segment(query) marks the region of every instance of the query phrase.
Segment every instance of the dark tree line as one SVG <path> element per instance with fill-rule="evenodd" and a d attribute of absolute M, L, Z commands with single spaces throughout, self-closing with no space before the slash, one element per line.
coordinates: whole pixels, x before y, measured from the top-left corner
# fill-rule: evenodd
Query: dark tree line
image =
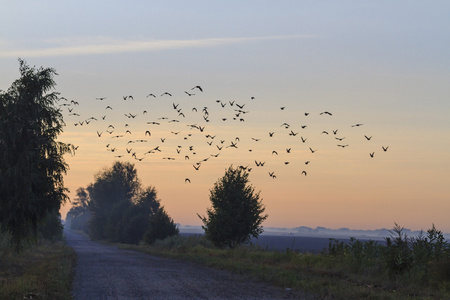
<path fill-rule="evenodd" d="M 77 197 L 74 201 L 74 205 L 68 213 L 67 218 L 72 229 L 84 230 L 94 239 L 107 240 L 113 242 L 132 243 L 136 244 L 142 240 L 148 243 L 152 243 L 157 239 L 163 239 L 168 236 L 178 234 L 178 229 L 161 205 L 154 187 L 144 188 L 138 178 L 134 164 L 123 162 L 115 162 L 110 169 L 106 169 L 96 174 L 94 182 L 85 189 L 81 188 L 77 190 Z"/>
<path fill-rule="evenodd" d="M 58 135 L 62 133 L 64 124 L 61 112 L 57 104 L 59 100 L 58 93 L 53 91 L 55 84 L 53 78 L 56 73 L 54 69 L 48 68 L 30 68 L 24 61 L 20 60 L 20 78 L 12 83 L 11 87 L 6 91 L 0 91 L 0 228 L 2 232 L 9 232 L 16 249 L 20 248 L 22 241 L 31 237 L 36 237 L 39 231 L 45 231 L 48 236 L 53 232 L 61 234 L 61 227 L 59 219 L 59 211 L 61 204 L 68 200 L 67 191 L 63 183 L 63 176 L 69 167 L 64 160 L 63 155 L 73 151 L 73 146 L 57 141 Z"/>

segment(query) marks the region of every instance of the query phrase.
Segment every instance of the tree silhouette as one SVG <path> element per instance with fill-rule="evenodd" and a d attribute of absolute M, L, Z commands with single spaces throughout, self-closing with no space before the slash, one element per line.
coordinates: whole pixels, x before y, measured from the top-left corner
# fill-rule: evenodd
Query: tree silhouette
<path fill-rule="evenodd" d="M 88 233 L 88 223 L 90 219 L 91 214 L 89 208 L 90 203 L 90 199 L 88 191 L 84 188 L 81 187 L 77 189 L 76 194 L 77 197 L 72 201 L 72 207 L 68 212 L 66 218 L 66 224 L 72 229 L 85 231 L 83 232 Z"/>
<path fill-rule="evenodd" d="M 68 199 L 67 190 L 63 184 L 63 177 L 68 167 L 62 156 L 74 150 L 72 145 L 56 141 L 57 137 L 61 132 L 64 124 L 61 112 L 57 106 L 58 98 L 58 93 L 53 91 L 55 84 L 53 77 L 56 73 L 54 69 L 48 68 L 31 68 L 24 61 L 19 59 L 20 65 L 20 78 L 14 82 L 6 92 L 0 92 L 0 201 L 0 227 L 2 231 L 9 231 L 12 235 L 12 241 L 19 251 L 21 243 L 25 238 L 36 235 L 39 224 L 45 221 L 48 215 L 59 211 L 60 205 Z"/>
<path fill-rule="evenodd" d="M 133 198 L 139 191 L 141 185 L 138 179 L 136 170 L 134 164 L 122 162 L 115 162 L 111 168 L 102 171 L 95 175 L 95 182 L 87 187 L 91 199 L 90 208 L 92 215 L 89 226 L 91 237 L 95 239 L 106 239 L 115 242 L 119 242 L 123 226 L 122 219 L 124 212 L 128 210 L 133 203 Z"/>
<path fill-rule="evenodd" d="M 240 244 L 248 242 L 252 236 L 257 238 L 263 231 L 261 224 L 269 215 L 262 215 L 265 209 L 260 199 L 259 192 L 255 193 L 253 188 L 249 183 L 248 177 L 249 173 L 241 168 L 234 169 L 231 165 L 223 177 L 218 180 L 210 191 L 210 199 L 213 207 L 207 209 L 207 217 L 198 215 L 204 224 L 203 228 L 206 236 L 215 246 L 233 248 Z"/>
<path fill-rule="evenodd" d="M 97 239 L 105 239 L 113 242 L 134 243 L 136 244 L 143 239 L 146 240 L 161 239 L 179 232 L 173 222 L 161 206 L 154 187 L 143 188 L 137 176 L 137 171 L 134 164 L 126 162 L 115 162 L 111 169 L 104 169 L 95 176 L 95 182 L 88 186 L 87 190 L 89 194 L 90 200 L 89 208 L 92 214 L 89 223 L 89 233 L 92 238 Z"/>

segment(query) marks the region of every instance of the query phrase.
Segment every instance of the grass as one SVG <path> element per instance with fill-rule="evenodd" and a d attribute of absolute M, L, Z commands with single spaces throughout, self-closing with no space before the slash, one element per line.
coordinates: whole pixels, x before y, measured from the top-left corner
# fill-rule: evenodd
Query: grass
<path fill-rule="evenodd" d="M 415 269 L 395 275 L 387 271 L 386 266 L 374 259 L 379 248 L 376 244 L 365 245 L 354 240 L 352 245 L 343 248 L 344 252 L 332 254 L 327 251 L 321 254 L 299 253 L 290 251 L 281 253 L 266 251 L 257 247 L 247 246 L 234 249 L 219 249 L 212 247 L 208 241 L 199 236 L 186 237 L 182 236 L 174 236 L 162 241 L 158 241 L 152 245 L 118 245 L 120 247 L 162 256 L 194 262 L 205 266 L 223 269 L 246 275 L 250 278 L 257 278 L 281 287 L 297 289 L 315 295 L 319 298 L 346 299 L 450 299 L 450 283 L 445 280 L 439 280 L 431 274 Z M 364 257 L 364 253 L 371 253 L 368 257 Z"/>
<path fill-rule="evenodd" d="M 0 254 L 0 299 L 72 299 L 71 286 L 76 258 L 74 251 L 62 242 L 55 242 L 41 241 L 39 245 L 35 245 L 24 251 L 17 254 L 2 247 Z"/>

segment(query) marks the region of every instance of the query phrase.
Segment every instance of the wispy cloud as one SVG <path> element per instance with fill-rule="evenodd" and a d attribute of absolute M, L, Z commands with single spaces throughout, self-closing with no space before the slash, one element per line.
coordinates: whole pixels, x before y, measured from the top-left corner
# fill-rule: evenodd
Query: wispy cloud
<path fill-rule="evenodd" d="M 75 39 L 53 40 L 51 44 L 59 44 L 55 46 L 43 48 L 23 49 L 0 51 L 0 58 L 15 57 L 44 57 L 88 55 L 144 52 L 173 49 L 196 48 L 208 47 L 257 41 L 270 40 L 309 38 L 314 36 L 300 35 L 286 35 L 284 36 L 248 37 L 232 38 L 212 38 L 204 39 L 182 40 L 115 40 L 107 38 L 103 38 Z"/>

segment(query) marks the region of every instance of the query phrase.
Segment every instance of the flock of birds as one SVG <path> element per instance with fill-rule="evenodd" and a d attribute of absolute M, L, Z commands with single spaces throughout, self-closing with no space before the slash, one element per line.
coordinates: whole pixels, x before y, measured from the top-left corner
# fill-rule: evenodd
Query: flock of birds
<path fill-rule="evenodd" d="M 107 97 L 99 97 L 88 100 L 96 102 L 96 107 L 103 105 L 96 115 L 81 115 L 80 102 L 61 97 L 59 102 L 60 108 L 65 116 L 66 124 L 79 128 L 92 128 L 92 136 L 103 142 L 104 148 L 114 159 L 126 159 L 138 162 L 147 162 L 152 160 L 181 161 L 191 167 L 192 172 L 198 172 L 203 165 L 220 157 L 224 151 L 239 151 L 265 153 L 245 164 L 239 164 L 238 167 L 250 172 L 255 169 L 265 169 L 268 178 L 277 179 L 277 166 L 272 162 L 267 162 L 272 158 L 284 156 L 282 164 L 289 165 L 292 160 L 288 157 L 299 153 L 299 146 L 310 155 L 301 161 L 302 168 L 298 170 L 299 176 L 308 176 L 308 168 L 318 149 L 309 144 L 310 140 L 306 130 L 308 123 L 297 126 L 285 121 L 272 130 L 241 140 L 237 133 L 244 131 L 247 118 L 253 111 L 247 107 L 258 104 L 255 97 L 250 97 L 243 102 L 235 100 L 208 100 L 207 106 L 194 101 L 188 101 L 189 108 L 185 107 L 186 102 L 180 103 L 181 97 L 186 97 L 190 100 L 203 93 L 205 89 L 197 85 L 177 95 L 171 92 L 148 93 L 143 100 L 128 94 L 114 100 Z M 338 129 L 316 131 L 316 135 L 328 136 L 334 140 L 337 147 L 346 148 L 350 146 L 349 139 Z M 152 101 L 163 101 L 163 105 L 170 110 L 163 116 L 160 109 L 155 110 Z M 272 149 L 268 151 L 256 148 L 262 140 L 269 141 Z M 280 134 L 292 140 L 288 146 L 281 147 L 282 142 L 275 140 Z M 333 118 L 333 113 L 329 111 L 314 113 L 322 118 Z M 361 134 L 360 138 L 368 142 L 372 142 L 372 135 Z M 303 111 L 301 115 L 305 120 L 311 117 L 312 113 Z M 237 159 L 245 156 L 239 152 L 233 152 L 233 157 Z M 388 151 L 389 146 L 382 145 L 379 149 L 383 152 Z M 282 113 L 287 110 L 285 106 L 280 106 L 276 109 Z M 124 107 L 130 108 L 137 106 L 136 110 L 124 112 Z M 355 123 L 348 127 L 362 127 L 364 123 Z M 366 155 L 373 159 L 376 151 L 373 150 Z M 184 183 L 191 183 L 191 176 L 184 178 Z M 229 129 L 230 122 L 234 122 L 232 129 Z M 91 107 L 92 103 L 82 103 Z M 116 107 L 117 101 L 123 102 Z M 117 116 L 121 116 L 119 123 Z M 114 118 L 111 113 L 115 112 Z M 199 145 L 194 143 L 204 143 Z"/>

